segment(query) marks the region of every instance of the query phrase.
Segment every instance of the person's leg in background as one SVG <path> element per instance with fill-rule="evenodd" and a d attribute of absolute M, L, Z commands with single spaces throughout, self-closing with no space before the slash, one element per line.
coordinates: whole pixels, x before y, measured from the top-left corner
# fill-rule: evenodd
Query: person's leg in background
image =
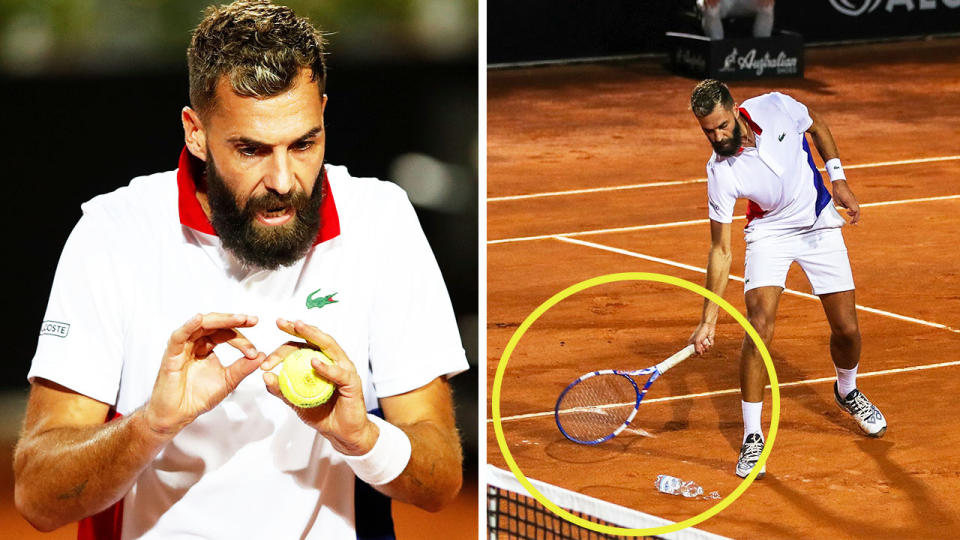
<path fill-rule="evenodd" d="M 713 40 L 720 40 L 724 39 L 724 33 L 721 19 L 724 17 L 730 6 L 730 0 L 697 0 L 697 5 L 701 14 L 701 22 L 705 35 L 709 37 Z"/>
<path fill-rule="evenodd" d="M 753 36 L 759 38 L 771 37 L 774 21 L 774 0 L 753 0 L 756 14 L 754 19 Z"/>

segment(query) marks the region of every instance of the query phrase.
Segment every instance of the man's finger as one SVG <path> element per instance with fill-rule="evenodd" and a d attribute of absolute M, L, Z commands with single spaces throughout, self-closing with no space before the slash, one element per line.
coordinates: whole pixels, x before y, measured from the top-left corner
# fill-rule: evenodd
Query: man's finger
<path fill-rule="evenodd" d="M 264 357 L 263 353 L 259 353 L 252 358 L 246 356 L 242 356 L 225 369 L 225 379 L 231 391 L 235 389 L 243 380 L 257 369 Z"/>
<path fill-rule="evenodd" d="M 202 315 L 198 313 L 192 317 L 172 333 L 167 346 L 183 346 L 194 332 L 202 326 Z"/>
<path fill-rule="evenodd" d="M 323 352 L 329 356 L 337 364 L 345 367 L 348 365 L 353 369 L 353 364 L 345 353 L 333 337 L 312 326 L 307 324 L 301 320 L 293 322 L 283 319 L 278 319 L 277 324 L 278 328 L 287 333 L 305 340 L 319 348 Z"/>
<path fill-rule="evenodd" d="M 338 365 L 331 365 L 324 362 L 318 358 L 313 358 L 310 363 L 318 375 L 340 387 L 355 383 L 359 380 L 354 378 L 356 372 L 352 367 L 348 368 Z"/>
<path fill-rule="evenodd" d="M 224 330 L 221 332 L 228 332 L 233 334 L 233 336 L 223 341 L 230 345 L 242 353 L 248 358 L 253 359 L 260 353 L 250 340 L 243 334 L 237 330 Z"/>
<path fill-rule="evenodd" d="M 194 333 L 195 339 L 193 338 L 198 356 L 206 356 L 213 348 L 222 343 L 227 343 L 249 358 L 255 357 L 258 352 L 256 348 L 248 338 L 238 331 L 232 328 L 215 330 L 211 332 L 201 329 Z"/>
<path fill-rule="evenodd" d="M 251 327 L 257 324 L 258 319 L 255 315 L 238 314 L 216 313 L 207 313 L 202 315 L 200 327 L 195 330 L 190 336 L 189 340 L 196 340 L 203 336 L 209 335 L 216 331 L 224 329 L 242 328 Z"/>
<path fill-rule="evenodd" d="M 263 375 L 263 379 L 266 387 L 269 393 L 283 400 L 289 404 L 282 394 L 279 388 L 279 381 L 278 376 L 271 372 L 265 372 Z"/>
<path fill-rule="evenodd" d="M 254 315 L 243 314 L 223 313 L 211 312 L 203 315 L 203 327 L 207 329 L 245 327 L 250 327 L 256 325 L 258 321 L 258 317 Z"/>
<path fill-rule="evenodd" d="M 268 372 L 278 365 L 290 354 L 296 350 L 302 348 L 309 348 L 307 344 L 290 341 L 279 347 L 268 355 L 265 360 L 261 365 L 261 369 Z"/>

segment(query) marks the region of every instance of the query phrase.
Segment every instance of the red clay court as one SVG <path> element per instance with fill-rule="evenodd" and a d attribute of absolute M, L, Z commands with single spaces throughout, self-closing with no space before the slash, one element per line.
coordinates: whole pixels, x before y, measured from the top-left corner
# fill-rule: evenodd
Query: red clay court
<path fill-rule="evenodd" d="M 883 439 L 867 439 L 833 401 L 827 322 L 800 269 L 792 268 L 781 302 L 771 351 L 781 386 L 781 422 L 764 480 L 756 481 L 738 501 L 697 528 L 735 538 L 943 538 L 960 536 L 960 422 L 953 403 L 960 392 L 960 363 L 953 352 L 960 347 L 960 235 L 960 69 L 960 38 L 807 49 L 805 78 L 729 84 L 737 101 L 776 89 L 789 94 L 824 115 L 837 141 L 849 181 L 862 207 L 861 223 L 843 228 L 856 281 L 863 349 L 858 385 L 888 417 L 889 428 Z M 711 151 L 687 105 L 694 80 L 673 75 L 653 60 L 489 71 L 488 76 L 488 392 L 503 348 L 521 322 L 541 303 L 568 286 L 600 274 L 655 271 L 703 284 L 709 240 L 704 166 Z M 554 400 L 566 384 L 584 371 L 607 368 L 635 369 L 656 363 L 683 346 L 698 321 L 703 299 L 683 289 L 649 282 L 620 282 L 582 291 L 551 309 L 530 328 L 512 356 L 504 378 L 501 405 L 505 438 L 520 468 L 530 477 L 676 521 L 701 513 L 714 503 L 658 494 L 652 486 L 657 474 L 672 474 L 728 495 L 740 480 L 732 473 L 741 439 L 738 362 L 742 330 L 730 316 L 721 315 L 715 348 L 702 358 L 692 358 L 655 382 L 630 432 L 596 447 L 574 445 L 557 432 L 552 415 Z M 732 276 L 743 277 L 742 203 L 734 223 Z M 731 279 L 724 297 L 743 313 L 742 281 Z M 488 462 L 506 468 L 491 427 L 487 422 Z M 770 425 L 770 391 L 765 395 L 764 430 Z"/>

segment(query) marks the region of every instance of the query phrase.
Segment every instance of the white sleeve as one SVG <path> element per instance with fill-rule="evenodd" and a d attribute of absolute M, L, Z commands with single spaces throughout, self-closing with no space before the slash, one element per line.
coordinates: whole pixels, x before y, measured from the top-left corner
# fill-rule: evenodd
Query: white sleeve
<path fill-rule="evenodd" d="M 419 388 L 440 376 L 451 376 L 466 370 L 468 366 L 451 303 L 441 273 L 412 206 L 402 189 L 388 183 L 390 208 L 380 218 L 378 267 L 375 271 L 376 281 L 370 325 L 369 356 L 377 397 L 393 396 Z"/>
<path fill-rule="evenodd" d="M 708 175 L 707 186 L 709 208 L 708 209 L 709 218 L 720 223 L 731 223 L 733 219 L 734 206 L 738 198 L 732 176 L 720 173 L 713 167 L 708 166 L 707 171 Z"/>
<path fill-rule="evenodd" d="M 813 121 L 809 114 L 807 107 L 803 104 L 789 96 L 778 92 L 771 93 L 778 99 L 781 107 L 791 119 L 796 127 L 797 133 L 803 133 L 812 126 Z"/>
<path fill-rule="evenodd" d="M 110 241 L 109 228 L 88 215 L 84 215 L 70 234 L 59 260 L 35 355 L 27 378 L 32 383 L 37 377 L 49 380 L 109 405 L 115 405 L 121 376 L 123 332 L 123 291 L 119 277 L 122 272 L 118 255 L 111 247 L 115 242 Z"/>

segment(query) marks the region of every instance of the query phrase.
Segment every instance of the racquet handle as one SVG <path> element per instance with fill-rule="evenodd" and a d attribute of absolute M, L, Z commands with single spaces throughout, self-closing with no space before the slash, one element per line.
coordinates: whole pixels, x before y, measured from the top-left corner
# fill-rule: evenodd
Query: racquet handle
<path fill-rule="evenodd" d="M 673 367 L 690 357 L 695 351 L 695 345 L 691 344 L 655 366 L 661 375 Z"/>

